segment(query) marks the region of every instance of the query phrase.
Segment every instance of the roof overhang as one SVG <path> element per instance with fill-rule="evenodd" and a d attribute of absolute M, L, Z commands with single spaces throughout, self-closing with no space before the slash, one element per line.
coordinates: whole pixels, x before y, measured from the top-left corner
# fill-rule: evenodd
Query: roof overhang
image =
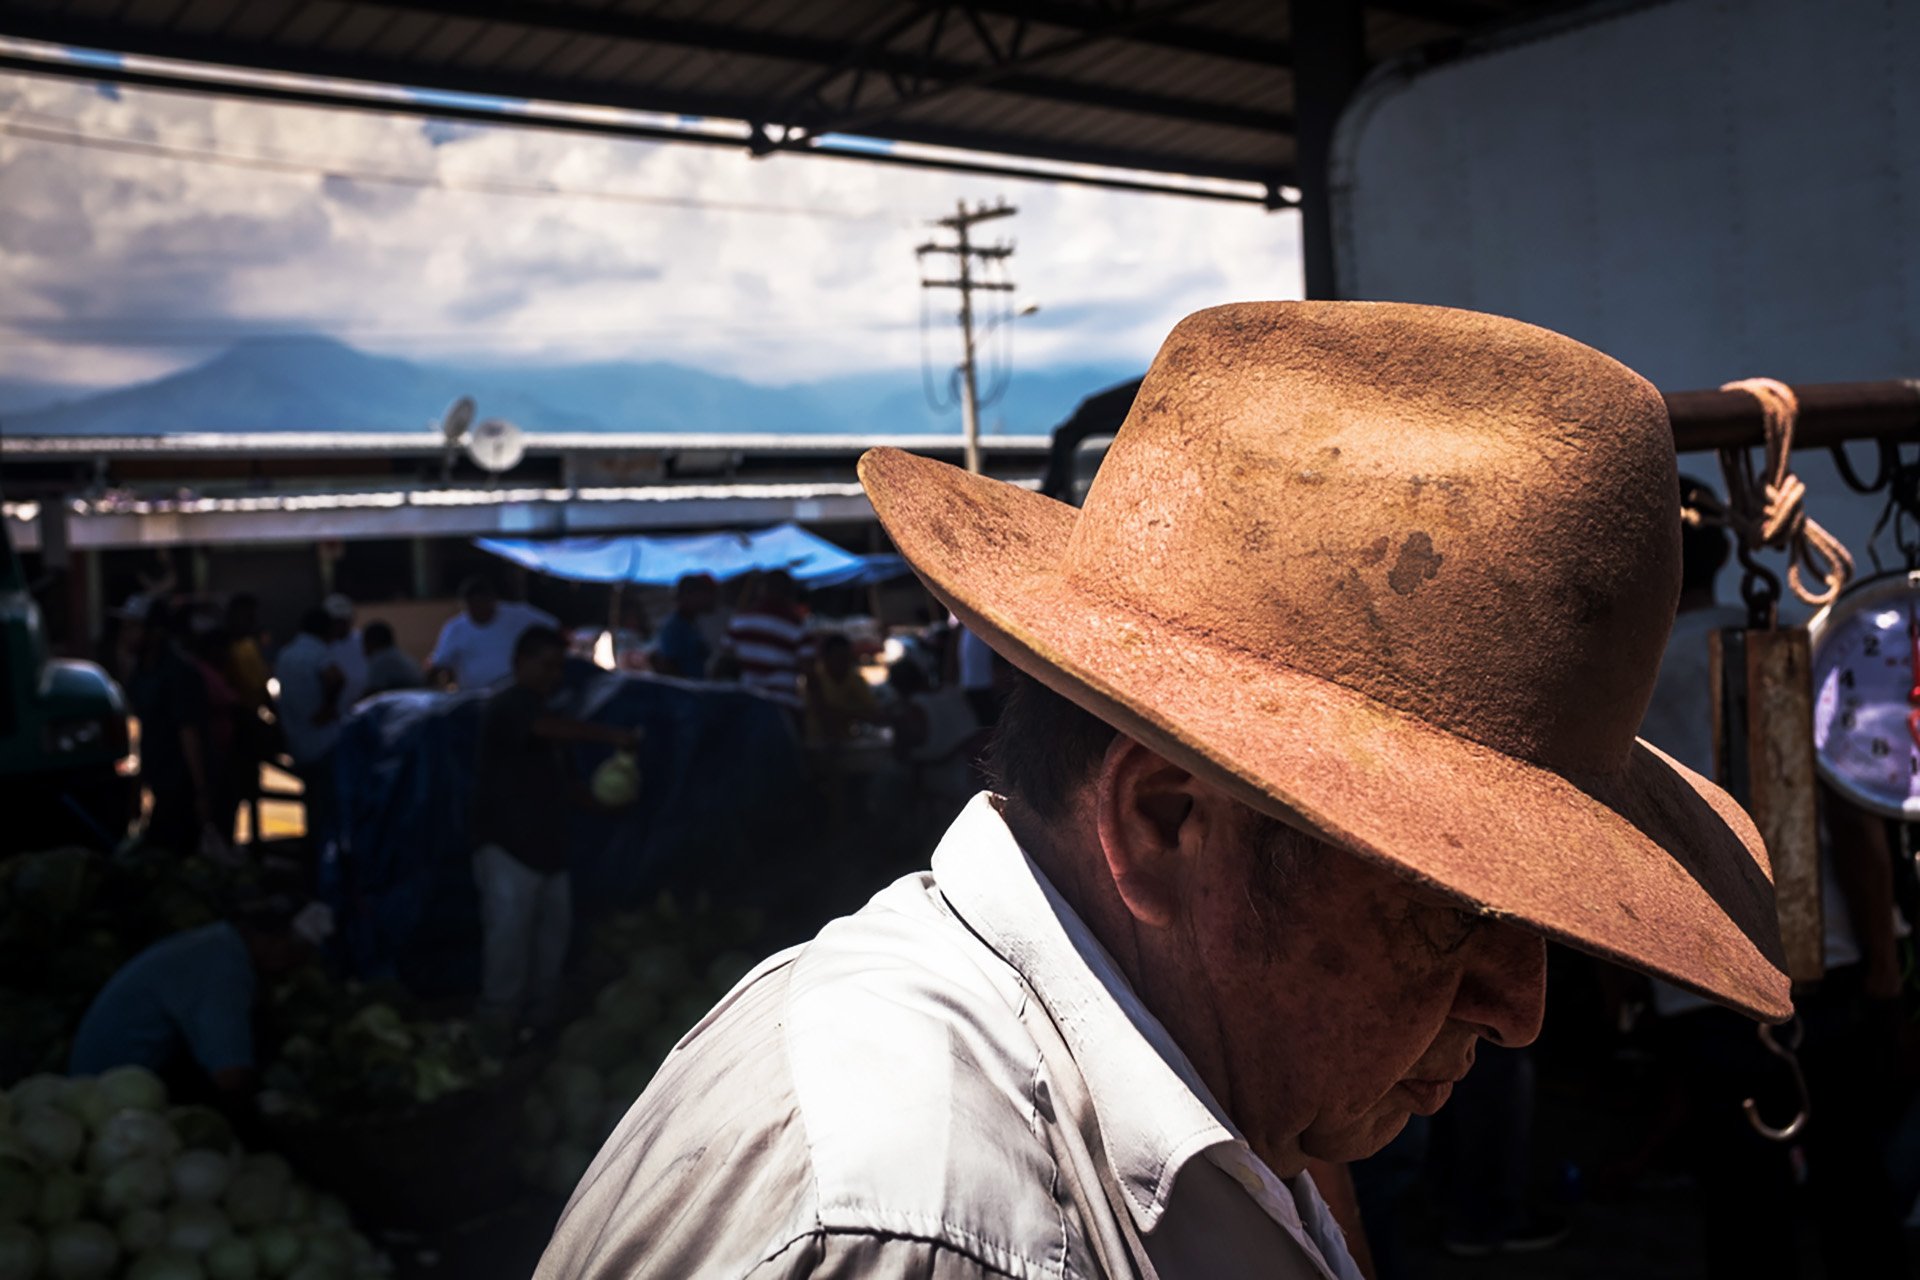
<path fill-rule="evenodd" d="M 1159 189 L 1284 205 L 1297 184 L 1294 68 L 1312 61 L 1284 0 L 713 0 L 684 15 L 622 0 L 604 5 L 558 0 L 125 0 L 108 9 L 90 0 L 29 0 L 0 7 L 0 35 L 39 43 L 0 53 L 0 67 L 331 106 L 405 112 L 739 147 L 761 155 L 795 152 Z M 1524 0 L 1343 0 L 1364 26 L 1365 55 L 1374 62 L 1562 6 Z M 71 56 L 77 48 L 164 62 Z"/>

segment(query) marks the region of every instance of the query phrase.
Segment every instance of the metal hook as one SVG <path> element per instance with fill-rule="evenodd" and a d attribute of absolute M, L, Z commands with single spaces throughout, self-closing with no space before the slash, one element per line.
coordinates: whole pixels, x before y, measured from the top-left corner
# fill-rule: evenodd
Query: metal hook
<path fill-rule="evenodd" d="M 1797 1114 L 1786 1126 L 1777 1129 L 1769 1125 L 1760 1117 L 1758 1106 L 1753 1098 L 1743 1099 L 1742 1108 L 1749 1123 L 1762 1137 L 1778 1142 L 1789 1142 L 1803 1131 L 1811 1116 L 1811 1105 L 1804 1076 L 1795 1054 L 1803 1041 L 1803 1028 L 1797 1017 L 1785 1024 L 1791 1034 L 1791 1043 L 1783 1047 L 1774 1037 L 1772 1027 L 1761 1023 L 1756 1028 L 1764 1049 L 1787 1064 L 1798 1098 Z"/>
<path fill-rule="evenodd" d="M 1741 593 L 1748 610 L 1748 625 L 1751 630 L 1771 630 L 1776 624 L 1776 607 L 1781 595 L 1781 583 L 1779 578 L 1755 557 L 1753 550 L 1742 543 L 1738 552 L 1738 559 L 1744 571 L 1741 583 Z"/>

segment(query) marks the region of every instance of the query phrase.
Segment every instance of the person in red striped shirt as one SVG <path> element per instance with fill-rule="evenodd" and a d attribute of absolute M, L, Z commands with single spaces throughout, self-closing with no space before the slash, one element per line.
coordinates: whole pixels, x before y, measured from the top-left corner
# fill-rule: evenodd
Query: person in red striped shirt
<path fill-rule="evenodd" d="M 773 570 L 763 577 L 757 597 L 739 608 L 728 627 L 728 644 L 739 666 L 741 684 L 797 709 L 803 705 L 800 692 L 800 673 L 813 660 L 813 647 L 804 612 L 797 601 L 797 585 L 785 570 Z"/>

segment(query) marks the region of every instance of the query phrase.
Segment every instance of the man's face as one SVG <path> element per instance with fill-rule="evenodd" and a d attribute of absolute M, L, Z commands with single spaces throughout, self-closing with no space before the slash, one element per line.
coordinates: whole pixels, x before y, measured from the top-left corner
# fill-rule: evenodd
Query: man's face
<path fill-rule="evenodd" d="M 476 625 L 485 626 L 491 623 L 497 612 L 497 597 L 490 592 L 476 592 L 466 597 L 465 603 L 468 616 Z"/>
<path fill-rule="evenodd" d="M 1282 1166 L 1294 1152 L 1335 1162 L 1365 1157 L 1390 1142 L 1412 1115 L 1436 1112 L 1471 1065 L 1481 1036 L 1509 1045 L 1527 1044 L 1538 1034 L 1544 1002 L 1544 940 L 1515 926 L 1473 916 L 1382 867 L 1317 842 L 1306 847 L 1303 866 L 1281 885 L 1272 885 L 1272 831 L 1245 810 L 1245 836 L 1205 862 L 1185 896 L 1183 930 L 1194 962 L 1186 978 L 1208 992 L 1187 1011 L 1214 1025 L 1174 1032 L 1178 1039 L 1212 1035 L 1230 1096 L 1220 1099 L 1264 1157 Z"/>

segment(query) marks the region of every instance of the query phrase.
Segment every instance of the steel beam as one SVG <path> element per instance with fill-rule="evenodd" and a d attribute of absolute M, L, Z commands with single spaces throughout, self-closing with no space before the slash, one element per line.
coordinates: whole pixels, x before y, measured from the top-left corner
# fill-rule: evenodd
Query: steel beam
<path fill-rule="evenodd" d="M 164 91 L 220 95 L 326 109 L 366 111 L 468 122 L 494 127 L 541 129 L 653 142 L 666 142 L 745 149 L 749 143 L 742 137 L 623 122 L 542 114 L 515 114 L 489 107 L 470 107 L 398 97 L 376 97 L 347 86 L 328 88 L 240 82 L 184 70 L 140 69 L 0 54 L 0 70 L 121 84 Z M 1033 141 L 936 127 L 892 130 L 901 141 L 1026 157 L 1036 161 L 1144 171 L 1267 185 L 1294 185 L 1290 171 L 1243 165 L 1191 165 L 1183 156 L 1070 146 L 1035 145 Z M 794 153 L 915 168 L 922 168 L 1240 203 L 1267 203 L 1258 192 L 1217 191 L 1081 170 L 1036 169 L 964 158 L 906 154 L 853 145 L 814 141 L 787 149 Z M 580 102 L 584 95 L 529 92 L 509 96 Z M 679 110 L 621 101 L 595 103 L 635 110 Z M 705 114 L 739 120 L 739 103 Z M 441 84 L 429 87 L 458 92 L 483 92 L 468 85 Z M 194 61 L 218 63 L 217 58 L 202 53 Z M 357 80 L 379 79 L 363 69 Z M 310 75 L 288 66 L 279 70 Z M 498 84 L 490 93 L 507 95 Z"/>
<path fill-rule="evenodd" d="M 1309 298 L 1330 299 L 1338 296 L 1333 239 L 1330 176 L 1333 135 L 1341 113 L 1365 71 L 1365 7 L 1361 0 L 1316 0 L 1292 5 L 1295 107 L 1299 122 L 1295 135 L 1295 161 L 1301 193 L 1303 262 L 1306 294 Z"/>

